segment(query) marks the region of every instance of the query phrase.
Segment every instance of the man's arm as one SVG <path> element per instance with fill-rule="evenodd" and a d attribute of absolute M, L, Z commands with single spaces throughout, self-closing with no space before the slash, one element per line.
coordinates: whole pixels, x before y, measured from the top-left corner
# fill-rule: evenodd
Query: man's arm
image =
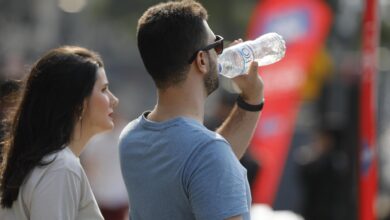
<path fill-rule="evenodd" d="M 190 202 L 192 210 L 196 219 L 234 219 L 233 216 L 242 216 L 250 211 L 250 201 L 247 188 L 245 171 L 237 160 L 235 155 L 229 149 L 229 145 L 221 139 L 204 142 L 204 146 L 200 147 L 196 152 L 192 153 L 184 169 L 182 180 Z"/>
<path fill-rule="evenodd" d="M 217 132 L 223 136 L 231 145 L 234 153 L 240 159 L 246 151 L 249 144 L 251 140 L 259 118 L 260 116 L 260 112 L 253 112 L 242 109 L 235 104 L 230 114 L 227 118 L 217 130 Z M 233 79 L 242 92 L 240 95 L 245 102 L 252 105 L 256 105 L 260 104 L 263 100 L 264 96 L 263 91 L 263 82 L 257 72 L 258 66 L 257 62 L 252 62 L 249 69 L 248 74 L 236 77 Z"/>

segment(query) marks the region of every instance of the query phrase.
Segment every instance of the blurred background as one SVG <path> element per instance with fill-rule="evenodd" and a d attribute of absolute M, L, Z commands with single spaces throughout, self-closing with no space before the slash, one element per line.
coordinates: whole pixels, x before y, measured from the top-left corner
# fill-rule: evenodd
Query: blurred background
<path fill-rule="evenodd" d="M 366 4 L 364 0 L 312 0 L 329 9 L 329 25 L 323 27 L 323 37 L 314 50 L 301 44 L 298 51 L 310 53 L 310 58 L 303 66 L 304 77 L 299 78 L 301 83 L 295 97 L 297 105 L 291 105 L 292 120 L 286 123 L 291 127 L 283 153 L 281 169 L 273 169 L 262 155 L 263 151 L 255 144 L 263 142 L 255 140 L 241 162 L 247 167 L 255 202 L 268 204 L 275 210 L 288 210 L 296 213 L 308 220 L 353 220 L 359 217 L 358 193 L 359 189 L 359 120 L 360 86 L 362 70 L 362 43 L 363 15 Z M 31 65 L 47 50 L 62 45 L 79 45 L 99 52 L 103 58 L 111 90 L 121 101 L 116 115 L 117 127 L 113 132 L 100 135 L 92 140 L 82 158 L 83 163 L 97 199 L 106 219 L 125 219 L 127 215 L 128 200 L 120 174 L 117 150 L 117 139 L 121 129 L 128 122 L 137 117 L 145 110 L 152 109 L 156 100 L 156 90 L 142 63 L 136 44 L 136 30 L 137 20 L 147 8 L 159 2 L 154 0 L 35 0 L 0 0 L 0 72 L 1 96 L 18 88 L 6 84 L 10 80 L 19 80 L 26 76 Z M 376 219 L 390 219 L 390 12 L 390 0 L 378 0 L 379 38 L 377 49 L 378 62 L 375 88 L 376 106 L 376 153 L 378 160 L 377 200 L 373 203 Z M 264 25 L 265 20 L 256 21 L 264 10 L 259 8 L 261 4 L 268 5 L 277 0 L 199 0 L 208 11 L 210 27 L 230 42 L 238 38 L 252 39 L 260 33 L 276 29 L 266 28 L 256 32 L 256 22 Z M 212 130 L 223 121 L 235 101 L 234 87 L 229 80 L 221 78 L 222 87 L 211 96 L 206 106 L 206 125 Z M 301 30 L 291 22 L 279 24 L 277 29 L 286 38 L 288 54 L 291 40 Z M 276 188 L 268 197 L 262 195 L 263 180 L 258 180 L 268 173 L 275 173 Z M 273 75 L 271 66 L 259 71 L 268 86 L 267 94 L 271 96 L 278 74 Z M 13 103 L 5 98 L 0 104 L 1 113 Z M 273 128 L 272 124 L 258 129 L 259 136 Z M 265 105 L 272 110 L 272 101 Z M 309 16 L 307 22 L 317 19 Z M 290 80 L 294 80 L 294 76 L 289 75 Z"/>

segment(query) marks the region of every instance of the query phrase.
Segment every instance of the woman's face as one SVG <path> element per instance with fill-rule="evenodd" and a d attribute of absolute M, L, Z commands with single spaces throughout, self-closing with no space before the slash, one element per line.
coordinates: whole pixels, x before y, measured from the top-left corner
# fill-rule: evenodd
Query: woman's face
<path fill-rule="evenodd" d="M 117 105 L 119 101 L 111 92 L 108 87 L 108 81 L 105 72 L 104 68 L 99 68 L 97 72 L 97 79 L 90 97 L 85 101 L 84 106 L 85 111 L 82 114 L 82 126 L 94 134 L 113 129 L 114 125 L 113 118 L 113 110 Z"/>

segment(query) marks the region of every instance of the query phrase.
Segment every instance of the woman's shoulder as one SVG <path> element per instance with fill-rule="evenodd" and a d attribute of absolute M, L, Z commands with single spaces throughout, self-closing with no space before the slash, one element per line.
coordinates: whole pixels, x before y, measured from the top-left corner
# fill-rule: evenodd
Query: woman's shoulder
<path fill-rule="evenodd" d="M 48 164 L 38 168 L 39 169 L 43 169 L 45 173 L 52 172 L 70 172 L 81 178 L 82 174 L 82 169 L 79 158 L 73 154 L 73 152 L 67 147 L 65 147 L 65 148 L 59 151 L 45 157 L 42 161 L 44 164 L 48 163 Z"/>
<path fill-rule="evenodd" d="M 31 202 L 33 192 L 37 189 L 38 186 L 45 186 L 45 187 L 49 184 L 61 184 L 59 181 L 65 177 L 74 179 L 76 183 L 77 181 L 83 181 L 83 171 L 80 163 L 78 158 L 73 154 L 69 148 L 64 148 L 64 149 L 46 156 L 42 160 L 42 165 L 36 166 L 29 175 L 23 184 L 21 190 L 20 196 L 22 197 L 21 200 L 28 204 Z"/>

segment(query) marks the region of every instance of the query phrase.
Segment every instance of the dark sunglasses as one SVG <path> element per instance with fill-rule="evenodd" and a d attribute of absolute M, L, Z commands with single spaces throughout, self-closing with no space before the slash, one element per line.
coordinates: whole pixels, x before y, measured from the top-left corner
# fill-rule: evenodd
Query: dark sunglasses
<path fill-rule="evenodd" d="M 218 35 L 216 35 L 216 37 L 215 42 L 210 44 L 203 48 L 198 50 L 193 54 L 189 60 L 189 63 L 192 63 L 196 57 L 199 51 L 207 51 L 211 49 L 214 49 L 218 55 L 222 54 L 224 47 L 224 43 L 223 45 L 224 38 L 222 36 Z"/>

